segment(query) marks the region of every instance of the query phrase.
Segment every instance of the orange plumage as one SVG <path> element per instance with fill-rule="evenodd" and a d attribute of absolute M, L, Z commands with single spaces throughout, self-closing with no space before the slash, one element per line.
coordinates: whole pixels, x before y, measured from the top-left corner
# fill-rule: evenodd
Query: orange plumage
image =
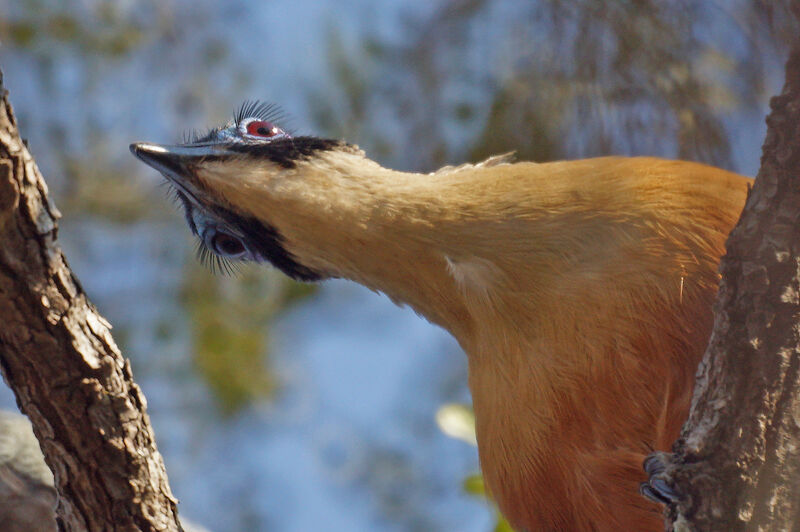
<path fill-rule="evenodd" d="M 750 179 L 697 163 L 647 158 L 614 157 L 547 163 L 510 163 L 503 157 L 426 174 L 403 173 L 383 168 L 350 145 L 298 150 L 301 138 L 287 140 L 298 155 L 290 162 L 269 150 L 250 156 L 198 155 L 194 160 L 181 151 L 178 165 L 162 147 L 133 146 L 138 156 L 158 158 L 163 171 L 200 199 L 191 209 L 226 214 L 216 225 L 251 250 L 247 234 L 237 220 L 256 220 L 280 236 L 279 268 L 309 276 L 349 278 L 388 295 L 450 331 L 467 353 L 481 464 L 487 487 L 504 514 L 516 529 L 580 531 L 661 530 L 661 508 L 638 494 L 643 458 L 653 450 L 669 450 L 689 409 L 696 368 L 708 341 L 718 280 L 717 267 L 727 236 L 742 209 Z M 186 175 L 170 175 L 183 167 Z"/>

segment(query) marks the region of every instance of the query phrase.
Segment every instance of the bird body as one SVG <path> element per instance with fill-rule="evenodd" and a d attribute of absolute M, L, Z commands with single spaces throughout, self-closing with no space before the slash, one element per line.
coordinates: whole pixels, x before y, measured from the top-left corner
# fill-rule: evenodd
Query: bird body
<path fill-rule="evenodd" d="M 353 145 L 304 137 L 247 135 L 254 122 L 239 118 L 228 129 L 241 138 L 232 141 L 217 133 L 185 146 L 132 145 L 135 154 L 161 171 L 177 188 L 193 231 L 216 253 L 233 258 L 271 262 L 293 277 L 310 280 L 332 277 L 348 278 L 382 292 L 451 332 L 467 354 L 481 464 L 487 488 L 512 526 L 520 530 L 660 530 L 659 506 L 638 495 L 642 461 L 649 452 L 669 449 L 688 411 L 696 368 L 707 342 L 712 321 L 711 307 L 718 284 L 717 265 L 746 197 L 750 179 L 702 164 L 643 157 L 612 157 L 545 163 L 513 163 L 501 156 L 479 164 L 445 168 L 430 174 L 398 172 L 381 167 Z"/>

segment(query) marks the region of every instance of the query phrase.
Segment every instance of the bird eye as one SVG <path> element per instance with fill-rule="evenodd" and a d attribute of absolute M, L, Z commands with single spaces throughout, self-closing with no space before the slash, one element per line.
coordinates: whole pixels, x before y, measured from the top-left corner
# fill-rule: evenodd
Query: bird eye
<path fill-rule="evenodd" d="M 247 122 L 244 129 L 246 134 L 252 136 L 268 138 L 283 134 L 283 130 L 282 130 L 270 122 L 262 120 L 253 120 L 248 122 Z"/>
<path fill-rule="evenodd" d="M 219 255 L 233 257 L 243 254 L 246 250 L 245 246 L 239 238 L 229 234 L 217 231 L 212 237 L 209 244 L 213 251 Z"/>

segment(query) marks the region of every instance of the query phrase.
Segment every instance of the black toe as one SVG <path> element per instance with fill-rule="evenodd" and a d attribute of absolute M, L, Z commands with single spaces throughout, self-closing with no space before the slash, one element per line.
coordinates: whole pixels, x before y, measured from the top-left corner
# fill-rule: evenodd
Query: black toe
<path fill-rule="evenodd" d="M 670 504 L 678 502 L 681 498 L 679 493 L 670 485 L 670 479 L 667 471 L 667 467 L 670 462 L 671 454 L 663 452 L 655 452 L 646 457 L 643 463 L 643 468 L 648 475 L 648 481 L 640 484 L 639 488 L 640 494 L 654 502 L 662 504 Z"/>
<path fill-rule="evenodd" d="M 660 504 L 668 504 L 673 501 L 665 498 L 647 482 L 642 482 L 639 487 L 639 493 L 646 498 L 655 503 Z"/>

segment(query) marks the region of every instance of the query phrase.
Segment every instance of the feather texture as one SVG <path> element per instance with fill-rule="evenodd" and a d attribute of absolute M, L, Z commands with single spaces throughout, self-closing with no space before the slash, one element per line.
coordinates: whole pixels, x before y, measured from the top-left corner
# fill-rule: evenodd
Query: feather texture
<path fill-rule="evenodd" d="M 354 280 L 405 304 L 451 332 L 467 352 L 481 462 L 488 489 L 514 527 L 529 530 L 660 530 L 660 508 L 638 495 L 642 460 L 651 450 L 668 450 L 688 410 L 696 367 L 708 340 L 718 279 L 716 271 L 725 241 L 745 201 L 749 179 L 705 165 L 660 159 L 611 157 L 565 162 L 512 164 L 506 155 L 479 164 L 449 167 L 427 175 L 390 171 L 365 158 L 360 150 L 332 148 L 288 166 L 261 160 L 209 161 L 197 169 L 197 181 L 227 207 L 276 228 L 296 261 L 311 269 Z"/>

